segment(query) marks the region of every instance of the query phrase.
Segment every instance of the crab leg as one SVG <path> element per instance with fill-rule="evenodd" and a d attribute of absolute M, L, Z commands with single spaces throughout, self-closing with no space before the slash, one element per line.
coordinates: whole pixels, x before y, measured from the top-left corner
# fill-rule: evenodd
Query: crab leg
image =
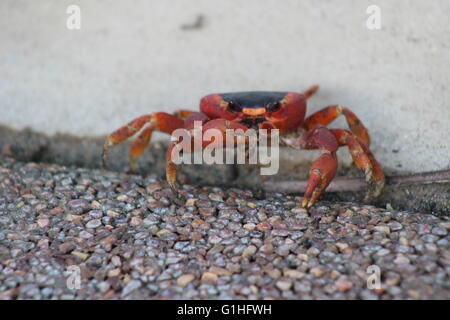
<path fill-rule="evenodd" d="M 132 172 L 136 172 L 137 170 L 137 161 L 149 144 L 154 128 L 150 125 L 143 130 L 132 144 L 132 145 L 129 150 L 129 158 L 130 168 Z"/>
<path fill-rule="evenodd" d="M 206 116 L 203 114 L 195 112 L 186 119 L 185 124 L 186 130 L 192 129 L 194 121 L 202 121 L 202 137 L 204 132 L 210 129 L 215 129 L 219 130 L 221 139 L 207 140 L 202 140 L 202 148 L 211 145 L 220 148 L 227 146 L 227 130 L 235 130 L 240 129 L 244 131 L 248 130 L 249 128 L 237 122 L 230 121 L 225 119 L 214 119 L 208 121 Z M 176 180 L 177 165 L 173 160 L 173 150 L 179 147 L 181 141 L 178 141 L 171 144 L 166 153 L 166 179 L 169 185 L 174 192 L 177 193 Z M 235 146 L 241 141 L 246 144 L 246 140 L 241 140 L 237 137 L 233 137 L 233 143 Z M 193 150 L 194 142 L 193 136 L 191 140 L 190 150 L 183 150 L 183 152 L 189 152 Z"/>
<path fill-rule="evenodd" d="M 334 177 L 336 173 L 338 165 L 336 154 L 336 151 L 339 146 L 334 136 L 328 128 L 321 126 L 307 132 L 301 136 L 296 146 L 305 149 L 319 149 L 322 153 L 313 163 L 310 169 L 310 174 L 301 207 L 306 208 L 310 208 L 317 200 L 320 195 L 326 188 Z"/>
<path fill-rule="evenodd" d="M 118 129 L 108 136 L 104 144 L 102 158 L 102 163 L 103 167 L 106 167 L 106 163 L 109 151 L 110 148 L 126 140 L 138 132 L 146 125 L 147 126 L 138 137 L 138 138 L 133 144 L 129 152 L 130 160 L 130 166 L 132 170 L 135 169 L 137 158 L 142 154 L 149 142 L 153 131 L 156 130 L 170 134 L 176 129 L 183 127 L 184 121 L 180 117 L 163 112 L 155 113 L 141 116 L 133 120 L 126 125 Z"/>
<path fill-rule="evenodd" d="M 385 177 L 381 167 L 368 147 L 353 134 L 347 130 L 341 129 L 330 129 L 331 133 L 335 136 L 340 146 L 347 146 L 355 164 L 365 172 L 366 181 L 370 183 L 371 187 L 367 193 L 365 199 L 366 202 L 372 197 L 376 197 L 380 194 L 385 182 Z"/>
<path fill-rule="evenodd" d="M 370 145 L 370 137 L 367 130 L 361 121 L 351 110 L 346 107 L 338 105 L 332 105 L 325 108 L 311 115 L 304 121 L 303 126 L 305 129 L 310 130 L 320 125 L 327 125 L 340 116 L 344 115 L 351 131 L 368 146 Z"/>
<path fill-rule="evenodd" d="M 138 168 L 137 165 L 137 160 L 142 154 L 148 146 L 150 142 L 152 134 L 155 129 L 152 125 L 150 125 L 144 129 L 133 143 L 129 151 L 129 158 L 130 168 L 132 172 L 136 172 Z M 174 111 L 174 116 L 184 120 L 191 114 L 193 113 L 193 111 L 187 110 L 182 110 Z"/>
<path fill-rule="evenodd" d="M 185 119 L 189 117 L 193 112 L 194 114 L 194 111 L 183 109 L 177 111 L 176 112 L 175 110 L 174 115 L 181 119 Z"/>
<path fill-rule="evenodd" d="M 319 90 L 319 86 L 318 85 L 314 85 L 312 86 L 301 94 L 307 99 L 311 97 L 313 95 Z"/>

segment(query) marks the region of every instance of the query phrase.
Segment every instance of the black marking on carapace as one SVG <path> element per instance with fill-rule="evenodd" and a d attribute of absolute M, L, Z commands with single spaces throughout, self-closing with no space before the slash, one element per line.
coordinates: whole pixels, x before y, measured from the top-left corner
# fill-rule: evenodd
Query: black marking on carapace
<path fill-rule="evenodd" d="M 243 92 L 227 93 L 219 94 L 223 100 L 227 102 L 232 101 L 240 106 L 244 108 L 259 108 L 264 107 L 271 103 L 280 101 L 286 96 L 288 92 L 282 92 L 260 91 L 250 91 L 248 92 Z"/>

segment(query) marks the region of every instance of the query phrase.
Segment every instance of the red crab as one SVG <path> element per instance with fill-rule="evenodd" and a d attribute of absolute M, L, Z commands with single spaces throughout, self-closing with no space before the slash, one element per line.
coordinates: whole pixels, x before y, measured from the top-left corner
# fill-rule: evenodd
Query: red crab
<path fill-rule="evenodd" d="M 367 129 L 353 112 L 346 107 L 338 105 L 331 105 L 311 115 L 305 119 L 306 108 L 306 100 L 318 90 L 318 86 L 313 86 L 304 93 L 260 91 L 214 94 L 203 97 L 200 102 L 200 112 L 181 110 L 171 114 L 163 112 L 158 112 L 141 116 L 115 131 L 107 137 L 103 151 L 103 165 L 105 167 L 108 151 L 111 147 L 124 141 L 143 129 L 133 143 L 129 152 L 131 170 L 135 170 L 138 158 L 149 144 L 152 133 L 155 130 L 171 134 L 176 129 L 181 128 L 192 129 L 194 120 L 198 120 L 202 122 L 203 131 L 212 128 L 219 129 L 225 138 L 225 129 L 278 129 L 283 144 L 297 149 L 319 149 L 322 153 L 313 163 L 310 170 L 307 187 L 301 204 L 302 208 L 310 208 L 329 184 L 336 174 L 338 163 L 335 151 L 341 146 L 347 146 L 355 164 L 365 172 L 366 179 L 370 185 L 366 198 L 378 196 L 384 185 L 385 177 L 379 164 L 369 149 L 370 139 Z M 177 191 L 175 184 L 176 178 L 176 165 L 171 158 L 172 150 L 178 142 L 174 142 L 167 152 L 166 161 L 166 179 L 173 190 Z M 350 130 L 340 129 L 329 129 L 324 127 L 341 115 L 345 116 Z M 212 142 L 203 140 L 203 148 Z M 223 146 L 227 142 L 223 138 Z"/>

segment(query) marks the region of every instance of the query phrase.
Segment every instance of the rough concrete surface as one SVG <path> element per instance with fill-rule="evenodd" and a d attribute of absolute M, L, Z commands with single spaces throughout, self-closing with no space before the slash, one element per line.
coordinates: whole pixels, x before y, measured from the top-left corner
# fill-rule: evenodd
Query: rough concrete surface
<path fill-rule="evenodd" d="M 16 129 L 27 127 L 51 135 L 58 132 L 81 136 L 105 135 L 138 115 L 159 110 L 173 111 L 180 107 L 196 108 L 199 98 L 207 93 L 249 90 L 302 90 L 315 83 L 321 84 L 321 90 L 310 102 L 310 113 L 326 105 L 338 103 L 349 106 L 369 128 L 372 135 L 374 153 L 386 169 L 410 172 L 427 171 L 449 168 L 450 154 L 450 109 L 448 105 L 450 76 L 449 21 L 450 2 L 446 0 L 425 1 L 359 1 L 244 1 L 137 1 L 39 0 L 3 0 L 0 4 L 0 123 Z M 82 17 L 80 30 L 67 30 L 66 25 L 68 4 L 80 5 Z M 366 9 L 373 3 L 381 8 L 381 30 L 368 30 Z M 344 120 L 339 120 L 332 126 L 345 126 Z"/>
<path fill-rule="evenodd" d="M 438 217 L 420 212 L 402 211 L 352 203 L 319 201 L 309 212 L 296 207 L 301 198 L 274 193 L 260 200 L 251 191 L 232 188 L 182 186 L 180 198 L 175 197 L 166 182 L 151 176 L 146 177 L 96 170 L 21 162 L 0 156 L 0 299 L 343 299 L 450 299 L 450 222 L 448 217 Z"/>

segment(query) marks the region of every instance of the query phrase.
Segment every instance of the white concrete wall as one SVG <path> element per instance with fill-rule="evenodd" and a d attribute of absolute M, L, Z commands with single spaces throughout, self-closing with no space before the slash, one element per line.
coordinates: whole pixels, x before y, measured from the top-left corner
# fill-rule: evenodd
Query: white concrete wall
<path fill-rule="evenodd" d="M 173 111 L 180 107 L 196 108 L 200 96 L 214 92 L 253 90 L 287 90 L 300 91 L 315 83 L 320 84 L 322 89 L 310 103 L 309 113 L 329 104 L 339 103 L 349 106 L 371 130 L 374 152 L 384 166 L 401 170 L 421 171 L 448 168 L 450 163 L 450 0 L 421 1 L 355 0 L 262 1 L 258 0 L 132 1 L 92 0 L 1 0 L 0 8 L 0 123 L 19 129 L 27 127 L 50 134 L 61 132 L 84 136 L 106 134 L 136 116 L 158 110 Z M 80 30 L 67 30 L 66 25 L 66 7 L 71 4 L 80 5 L 82 17 Z M 366 8 L 373 3 L 381 8 L 382 30 L 368 30 Z M 204 16 L 204 27 L 193 30 L 183 30 L 182 25 L 194 22 L 199 14 Z M 333 126 L 344 126 L 343 120 Z"/>

